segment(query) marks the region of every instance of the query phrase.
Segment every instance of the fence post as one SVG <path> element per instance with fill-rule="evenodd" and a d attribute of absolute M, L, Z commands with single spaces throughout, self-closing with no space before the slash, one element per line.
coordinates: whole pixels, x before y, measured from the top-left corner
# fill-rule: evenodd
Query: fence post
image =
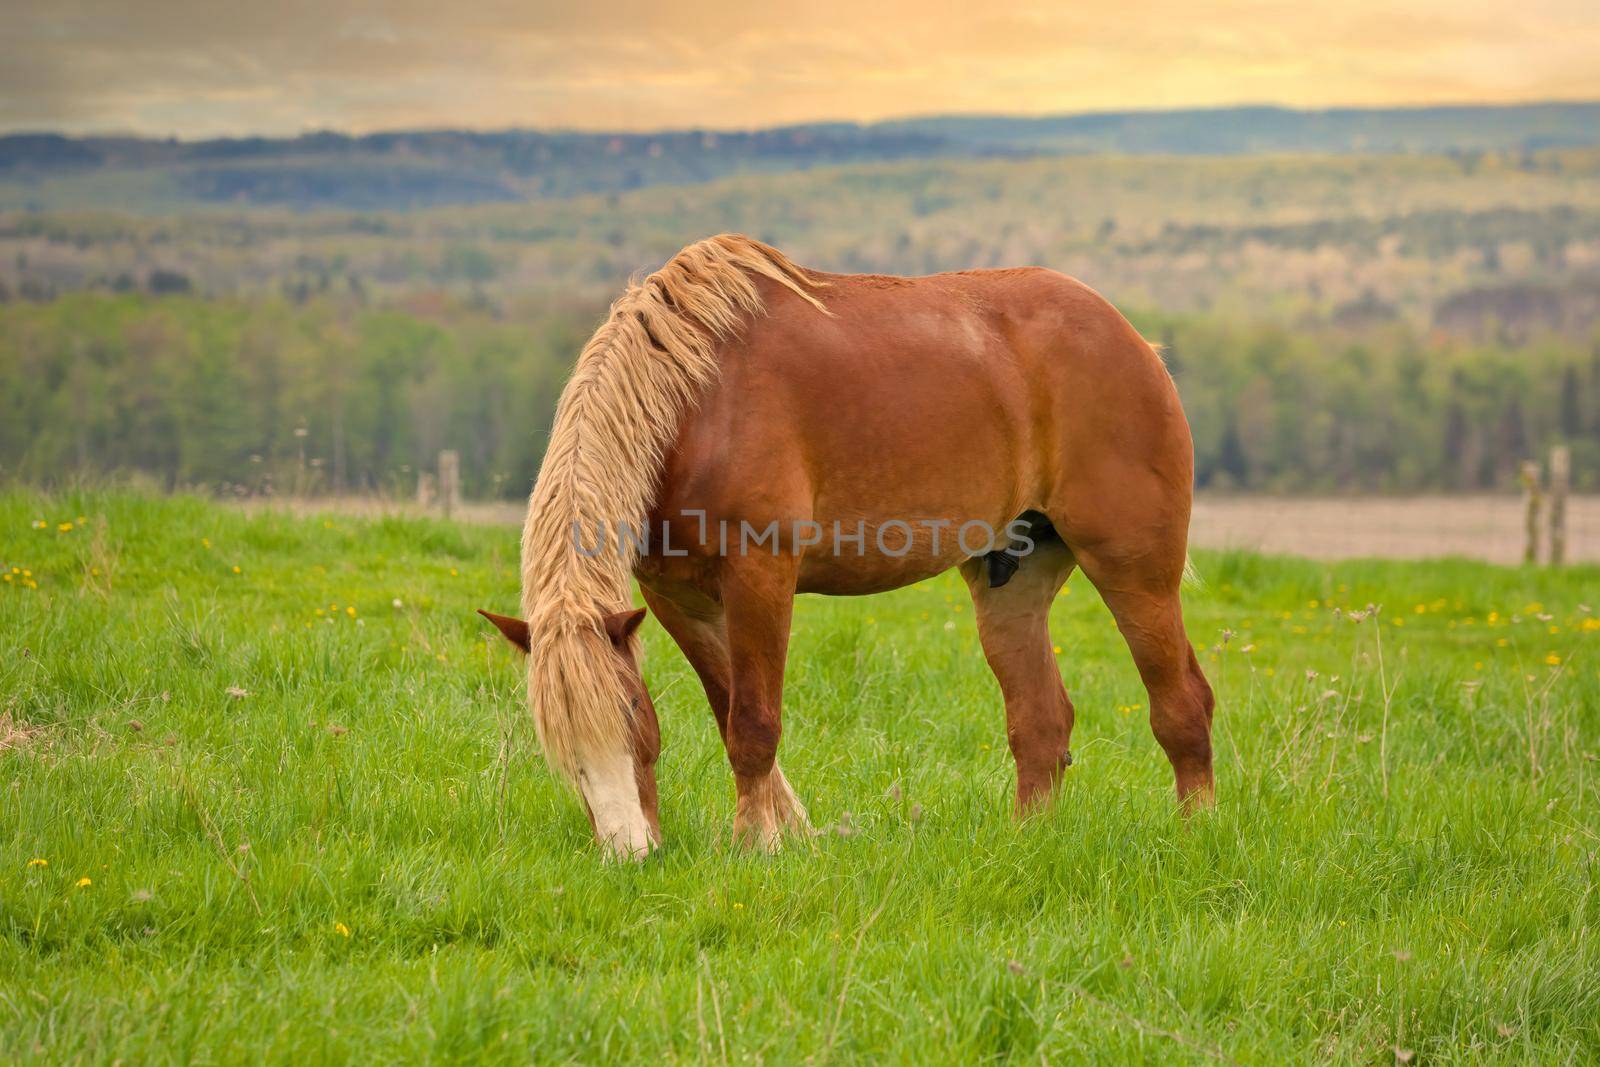
<path fill-rule="evenodd" d="M 1537 562 L 1539 534 L 1539 515 L 1541 503 L 1541 493 L 1540 489 L 1541 469 L 1537 461 L 1526 460 L 1521 463 L 1520 480 L 1525 492 L 1524 500 L 1525 514 L 1525 549 L 1523 558 L 1524 564 L 1532 564 Z"/>
<path fill-rule="evenodd" d="M 1563 566 L 1565 560 L 1567 501 L 1570 484 L 1571 455 L 1569 446 L 1557 445 L 1552 448 L 1550 454 L 1550 492 L 1548 563 L 1553 567 Z"/>
<path fill-rule="evenodd" d="M 443 510 L 444 517 L 448 519 L 460 508 L 461 496 L 459 473 L 459 452 L 448 449 L 439 452 L 438 467 L 439 495 Z"/>
<path fill-rule="evenodd" d="M 437 496 L 435 474 L 424 470 L 418 472 L 418 476 L 416 500 L 419 509 L 425 511 L 431 508 Z"/>

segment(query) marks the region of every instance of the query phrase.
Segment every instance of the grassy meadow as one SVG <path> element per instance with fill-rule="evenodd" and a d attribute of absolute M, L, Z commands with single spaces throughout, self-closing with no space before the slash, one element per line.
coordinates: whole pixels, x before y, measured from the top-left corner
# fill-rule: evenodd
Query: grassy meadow
<path fill-rule="evenodd" d="M 1600 569 L 1528 570 L 1461 562 L 1324 564 L 1240 554 L 1198 554 L 1205 585 L 1186 594 L 1192 636 L 1217 693 L 1218 810 L 1185 822 L 1172 810 L 1169 768 L 1146 727 L 1145 695 L 1106 610 L 1080 575 L 1057 602 L 1053 630 L 1078 714 L 1073 767 L 1054 811 L 1016 824 L 998 692 L 978 650 L 970 607 L 954 574 L 867 601 L 806 598 L 796 608 L 782 763 L 824 834 L 766 858 L 731 848 L 732 783 L 701 691 L 660 627 L 646 624 L 646 672 L 661 714 L 663 851 L 638 867 L 601 865 L 581 810 L 538 761 L 514 654 L 472 610 L 516 605 L 516 531 L 416 520 L 250 514 L 192 497 L 8 491 L 0 505 L 0 1061 L 657 1061 L 1480 1062 L 1593 1062 L 1600 1054 Z"/>

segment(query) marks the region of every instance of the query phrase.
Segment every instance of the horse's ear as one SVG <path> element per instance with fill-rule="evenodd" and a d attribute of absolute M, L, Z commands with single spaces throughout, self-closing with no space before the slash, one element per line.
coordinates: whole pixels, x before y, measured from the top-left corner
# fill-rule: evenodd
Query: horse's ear
<path fill-rule="evenodd" d="M 640 608 L 631 610 L 608 613 L 603 620 L 606 631 L 613 644 L 620 647 L 626 644 L 642 623 L 646 615 L 646 609 Z"/>
<path fill-rule="evenodd" d="M 493 613 L 479 609 L 478 613 L 491 621 L 510 642 L 526 653 L 530 652 L 530 637 L 528 625 L 524 620 Z"/>

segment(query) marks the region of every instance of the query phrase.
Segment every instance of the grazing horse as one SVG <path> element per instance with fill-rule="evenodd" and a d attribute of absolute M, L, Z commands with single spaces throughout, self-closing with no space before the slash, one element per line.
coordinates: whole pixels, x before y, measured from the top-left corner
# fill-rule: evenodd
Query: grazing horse
<path fill-rule="evenodd" d="M 1148 690 L 1151 728 L 1173 766 L 1178 797 L 1185 809 L 1212 803 L 1211 692 L 1187 639 L 1179 600 L 1191 506 L 1192 440 L 1175 388 L 1158 354 L 1107 301 L 1077 281 L 1046 269 L 978 270 L 916 278 L 829 274 L 800 268 L 773 247 L 729 234 L 694 243 L 620 296 L 581 355 L 560 400 L 522 535 L 522 619 L 485 614 L 525 652 L 530 705 L 547 762 L 580 792 L 597 837 L 610 856 L 641 856 L 657 844 L 657 716 L 641 677 L 632 581 L 702 681 L 736 780 L 735 839 L 776 848 L 785 829 L 805 828 L 806 814 L 776 761 L 793 597 L 801 592 L 860 596 L 907 585 L 959 566 L 971 592 L 982 648 L 1002 691 L 1019 814 L 1048 799 L 1069 763 L 1074 710 L 1053 657 L 1047 610 L 1075 566 L 1081 567 L 1113 614 Z"/>

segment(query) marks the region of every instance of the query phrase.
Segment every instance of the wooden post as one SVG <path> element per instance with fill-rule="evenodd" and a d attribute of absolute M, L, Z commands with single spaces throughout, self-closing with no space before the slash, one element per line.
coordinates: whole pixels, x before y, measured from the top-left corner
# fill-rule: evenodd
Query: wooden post
<path fill-rule="evenodd" d="M 1541 492 L 1540 488 L 1541 472 L 1539 464 L 1535 461 L 1523 461 L 1520 470 L 1520 480 L 1525 492 L 1524 502 L 1525 512 L 1525 541 L 1524 564 L 1532 564 L 1537 562 L 1539 535 L 1539 515 L 1541 503 Z"/>
<path fill-rule="evenodd" d="M 1550 494 L 1548 560 L 1550 567 L 1561 567 L 1565 562 L 1567 500 L 1570 484 L 1571 459 L 1569 446 L 1557 445 L 1550 450 Z"/>
<path fill-rule="evenodd" d="M 436 481 L 435 475 L 428 471 L 418 471 L 417 494 L 416 498 L 419 509 L 426 511 L 432 507 L 437 496 Z"/>
<path fill-rule="evenodd" d="M 450 518 L 459 509 L 461 502 L 461 493 L 459 475 L 459 452 L 448 449 L 440 452 L 438 462 L 439 495 L 445 518 Z"/>

